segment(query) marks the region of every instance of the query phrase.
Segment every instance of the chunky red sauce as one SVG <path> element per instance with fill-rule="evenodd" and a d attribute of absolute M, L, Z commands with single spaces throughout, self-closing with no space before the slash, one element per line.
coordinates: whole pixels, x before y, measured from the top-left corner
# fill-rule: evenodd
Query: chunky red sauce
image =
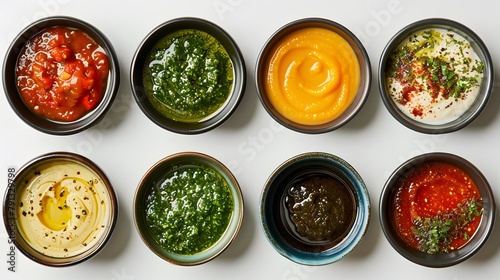
<path fill-rule="evenodd" d="M 404 241 L 411 246 L 427 253 L 443 253 L 455 250 L 465 245 L 478 228 L 481 219 L 482 205 L 480 193 L 475 184 L 465 172 L 451 164 L 439 162 L 429 162 L 418 166 L 405 174 L 399 182 L 399 187 L 393 203 L 394 211 L 393 221 L 397 232 Z"/>
<path fill-rule="evenodd" d="M 79 30 L 62 27 L 53 27 L 45 30 L 34 37 L 26 44 L 19 56 L 16 70 L 17 76 L 17 85 L 24 102 L 37 114 L 52 120 L 61 121 L 75 121 L 93 109 L 101 102 L 109 70 L 108 63 L 108 58 L 104 50 L 91 38 L 85 33 Z"/>

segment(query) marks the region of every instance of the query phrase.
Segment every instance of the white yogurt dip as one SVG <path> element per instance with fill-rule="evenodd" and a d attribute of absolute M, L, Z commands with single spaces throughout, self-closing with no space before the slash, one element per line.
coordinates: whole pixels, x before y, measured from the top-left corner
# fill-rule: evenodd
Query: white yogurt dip
<path fill-rule="evenodd" d="M 483 69 L 484 65 L 467 40 L 462 36 L 450 30 L 438 29 L 426 29 L 411 35 L 392 53 L 388 61 L 387 81 L 389 92 L 400 110 L 410 118 L 426 124 L 437 125 L 450 122 L 460 117 L 475 101 L 480 89 L 480 85 L 483 77 Z"/>

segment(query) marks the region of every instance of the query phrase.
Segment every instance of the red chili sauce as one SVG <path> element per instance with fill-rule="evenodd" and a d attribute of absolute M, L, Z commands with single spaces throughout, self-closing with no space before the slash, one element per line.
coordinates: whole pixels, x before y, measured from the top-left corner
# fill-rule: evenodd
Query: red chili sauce
<path fill-rule="evenodd" d="M 427 162 L 416 167 L 404 174 L 398 183 L 399 185 L 393 204 L 393 222 L 398 235 L 409 245 L 424 252 L 431 254 L 446 253 L 460 248 L 468 242 L 478 228 L 482 215 L 482 202 L 480 192 L 468 174 L 451 164 L 440 162 Z"/>
<path fill-rule="evenodd" d="M 30 39 L 21 52 L 16 66 L 17 80 L 17 85 L 24 102 L 37 114 L 52 120 L 70 122 L 78 119 L 96 107 L 101 102 L 106 85 L 109 70 L 108 63 L 108 58 L 104 50 L 91 38 L 85 33 L 80 30 L 63 27 L 53 27 L 45 30 Z"/>

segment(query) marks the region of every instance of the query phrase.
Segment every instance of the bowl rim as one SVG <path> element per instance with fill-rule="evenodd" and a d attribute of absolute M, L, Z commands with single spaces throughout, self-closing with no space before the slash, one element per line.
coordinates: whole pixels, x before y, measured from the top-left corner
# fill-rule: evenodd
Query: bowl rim
<path fill-rule="evenodd" d="M 264 185 L 259 200 L 259 217 L 261 229 L 267 240 L 275 250 L 284 257 L 294 262 L 302 265 L 319 266 L 330 264 L 341 260 L 352 252 L 361 242 L 369 227 L 371 216 L 371 203 L 368 190 L 360 174 L 347 162 L 338 156 L 324 152 L 307 152 L 293 156 L 286 160 L 277 167 L 271 174 Z M 291 172 L 304 162 L 314 162 L 315 167 L 327 167 L 331 170 L 334 169 L 345 175 L 344 179 L 349 181 L 356 194 L 358 203 L 356 219 L 349 233 L 342 242 L 329 249 L 319 252 L 309 252 L 298 249 L 290 245 L 285 241 L 279 238 L 279 234 L 273 233 L 276 229 L 273 223 L 274 219 L 268 218 L 266 214 L 270 211 L 265 209 L 271 206 L 267 201 L 278 195 L 272 193 L 273 184 L 283 172 Z"/>
<path fill-rule="evenodd" d="M 255 67 L 255 81 L 257 93 L 261 104 L 267 112 L 272 118 L 283 126 L 294 131 L 307 134 L 319 134 L 333 131 L 345 125 L 359 113 L 369 97 L 371 90 L 372 76 L 370 58 L 363 44 L 353 32 L 345 26 L 335 21 L 320 17 L 307 17 L 294 20 L 285 24 L 277 29 L 265 42 L 258 55 Z M 360 68 L 361 76 L 359 88 L 355 98 L 350 106 L 340 115 L 334 119 L 324 124 L 316 125 L 303 125 L 289 120 L 280 114 L 267 102 L 265 84 L 262 77 L 265 72 L 267 62 L 267 58 L 274 46 L 274 44 L 291 31 L 299 30 L 308 27 L 321 27 L 335 32 L 347 41 L 357 56 Z"/>
<path fill-rule="evenodd" d="M 232 243 L 236 238 L 242 226 L 244 218 L 244 197 L 240 186 L 234 174 L 221 162 L 215 158 L 207 154 L 193 151 L 176 152 L 164 157 L 151 166 L 144 174 L 138 184 L 134 195 L 133 206 L 133 216 L 135 228 L 144 244 L 156 255 L 169 263 L 180 266 L 193 266 L 203 264 L 214 259 L 225 251 Z M 140 197 L 151 188 L 145 183 L 157 176 L 159 172 L 162 172 L 172 164 L 183 164 L 194 162 L 210 167 L 220 174 L 226 181 L 231 192 L 233 200 L 234 206 L 231 220 L 226 230 L 218 241 L 208 249 L 193 255 L 183 255 L 171 253 L 166 250 L 159 249 L 157 244 L 153 244 L 154 239 L 147 230 L 140 225 L 140 221 L 142 214 L 140 208 L 143 202 Z"/>
<path fill-rule="evenodd" d="M 443 134 L 457 131 L 467 126 L 475 120 L 483 111 L 490 99 L 493 88 L 495 77 L 493 63 L 490 53 L 486 45 L 483 41 L 473 30 L 461 23 L 447 18 L 426 18 L 408 24 L 393 35 L 384 48 L 380 57 L 378 71 L 378 88 L 383 102 L 386 108 L 393 117 L 400 123 L 408 128 L 420 133 L 431 134 Z M 474 102 L 464 114 L 455 120 L 450 122 L 438 125 L 426 124 L 410 118 L 397 108 L 392 99 L 387 92 L 386 88 L 385 73 L 386 62 L 392 50 L 403 41 L 405 37 L 411 33 L 435 27 L 447 29 L 457 33 L 464 37 L 471 45 L 483 62 L 485 67 L 480 93 Z"/>
<path fill-rule="evenodd" d="M 43 154 L 31 159 L 15 171 L 14 178 L 9 183 L 4 195 L 2 211 L 3 211 L 4 225 L 7 231 L 9 239 L 13 242 L 15 246 L 23 255 L 37 263 L 51 267 L 66 267 L 78 264 L 89 260 L 97 255 L 104 248 L 111 238 L 116 226 L 119 212 L 118 199 L 113 187 L 109 179 L 103 171 L 95 162 L 84 156 L 71 152 L 57 151 Z M 100 241 L 86 251 L 74 256 L 66 258 L 57 258 L 44 255 L 23 242 L 18 241 L 23 237 L 18 231 L 16 224 L 16 216 L 8 206 L 18 198 L 11 199 L 17 195 L 19 187 L 19 181 L 24 179 L 25 173 L 30 171 L 33 168 L 52 161 L 70 161 L 76 163 L 92 170 L 104 183 L 105 188 L 109 197 L 109 211 L 111 212 L 109 216 L 109 227 L 103 234 Z M 31 249 L 26 249 L 23 245 L 24 244 Z M 36 253 L 31 255 L 30 251 Z"/>
<path fill-rule="evenodd" d="M 95 26 L 79 18 L 68 16 L 49 16 L 37 20 L 24 27 L 15 37 L 7 49 L 4 59 L 2 73 L 3 86 L 6 97 L 10 106 L 20 119 L 31 127 L 43 133 L 55 135 L 69 135 L 78 133 L 101 122 L 111 107 L 118 92 L 120 81 L 120 67 L 118 57 L 111 42 L 102 31 Z M 109 71 L 107 84 L 101 101 L 98 106 L 79 119 L 69 122 L 65 122 L 53 121 L 35 114 L 26 106 L 19 93 L 17 86 L 14 81 L 16 75 L 14 69 L 12 73 L 7 71 L 8 65 L 16 65 L 19 53 L 27 42 L 32 38 L 47 28 L 55 26 L 60 26 L 79 29 L 84 32 L 101 46 L 106 52 L 108 59 Z"/>
<path fill-rule="evenodd" d="M 388 178 L 381 192 L 379 200 L 379 214 L 381 227 L 386 239 L 396 252 L 408 260 L 419 265 L 432 268 L 441 268 L 456 265 L 465 261 L 477 253 L 484 245 L 493 231 L 496 213 L 496 205 L 493 192 L 489 183 L 484 175 L 474 164 L 462 157 L 448 152 L 430 152 L 415 156 L 407 160 L 398 166 Z M 432 255 L 421 252 L 406 245 L 397 235 L 392 228 L 390 219 L 386 218 L 390 209 L 390 204 L 395 183 L 399 180 L 400 175 L 426 162 L 445 162 L 456 166 L 460 168 L 470 176 L 476 178 L 475 182 L 477 186 L 481 185 L 480 189 L 483 202 L 488 202 L 488 206 L 486 213 L 483 212 L 483 217 L 481 221 L 480 226 L 473 237 L 478 240 L 473 243 L 467 243 L 465 246 L 447 254 L 440 254 Z M 449 259 L 441 259 L 442 255 L 450 255 Z M 483 231 L 481 235 L 476 235 L 481 228 Z"/>
<path fill-rule="evenodd" d="M 178 17 L 164 22 L 158 25 L 149 32 L 142 40 L 138 46 L 132 58 L 130 70 L 130 86 L 135 100 L 142 112 L 154 123 L 158 126 L 169 131 L 180 134 L 198 134 L 207 132 L 219 126 L 223 123 L 234 113 L 241 102 L 245 92 L 247 75 L 245 59 L 239 47 L 234 39 L 227 31 L 217 24 L 204 18 L 194 17 Z M 220 111 L 210 118 L 193 123 L 173 120 L 164 115 L 156 109 L 150 103 L 145 89 L 142 84 L 144 58 L 157 41 L 175 30 L 192 29 L 206 32 L 217 39 L 225 48 L 232 62 L 234 74 L 232 90 L 226 104 L 222 106 Z"/>

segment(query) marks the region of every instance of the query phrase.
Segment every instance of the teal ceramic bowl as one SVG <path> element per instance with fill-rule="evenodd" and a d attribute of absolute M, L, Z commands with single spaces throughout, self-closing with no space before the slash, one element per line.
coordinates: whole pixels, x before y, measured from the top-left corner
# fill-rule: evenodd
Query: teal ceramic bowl
<path fill-rule="evenodd" d="M 370 202 L 369 195 L 364 182 L 361 177 L 351 165 L 339 157 L 327 153 L 311 152 L 298 155 L 284 162 L 271 175 L 264 186 L 261 196 L 259 209 L 261 226 L 265 235 L 272 246 L 278 253 L 292 261 L 300 264 L 313 266 L 330 264 L 341 260 L 354 250 L 362 239 L 367 229 L 370 218 Z M 305 238 L 297 231 L 297 223 L 291 221 L 291 216 L 288 208 L 284 206 L 287 202 L 286 196 L 290 193 L 290 186 L 303 179 L 312 176 L 321 176 L 335 179 L 349 192 L 354 208 L 346 214 L 350 215 L 349 221 L 340 234 L 330 235 L 335 237 L 328 238 L 322 241 L 313 241 L 309 238 Z"/>
<path fill-rule="evenodd" d="M 165 157 L 152 166 L 145 174 L 137 188 L 134 201 L 134 218 L 137 231 L 148 248 L 159 257 L 172 264 L 183 266 L 191 266 L 205 263 L 217 257 L 229 246 L 236 237 L 242 224 L 244 212 L 244 203 L 242 193 L 237 180 L 223 164 L 211 156 L 194 152 L 182 152 Z M 171 180 L 179 174 L 188 174 L 181 171 L 188 167 L 198 167 L 207 168 L 215 171 L 226 184 L 229 190 L 232 207 L 228 224 L 224 231 L 214 244 L 209 247 L 198 252 L 186 253 L 179 251 L 175 252 L 169 248 L 179 248 L 188 242 L 196 242 L 196 240 L 186 241 L 186 235 L 177 235 L 177 239 L 165 242 L 160 240 L 159 234 L 152 229 L 152 223 L 148 219 L 148 215 L 154 208 L 148 207 L 148 198 L 154 189 L 159 190 L 166 180 Z M 163 226 L 169 229 L 162 231 L 161 236 L 172 235 L 173 224 L 183 223 L 189 219 L 185 215 L 180 219 L 178 215 L 186 214 L 187 210 L 178 211 L 170 209 L 170 214 L 174 215 L 176 219 L 169 219 Z M 203 227 L 208 228 L 213 223 L 204 224 L 209 219 L 205 218 L 185 227 L 196 228 L 196 233 L 192 232 L 188 233 L 202 238 L 204 234 Z M 218 195 L 209 184 L 204 181 L 203 183 L 189 183 L 182 188 L 188 188 L 195 185 L 199 186 L 204 195 L 214 197 Z M 192 216 L 199 217 L 203 208 L 212 207 L 218 202 L 211 202 L 202 207 L 200 198 L 196 203 L 196 209 L 194 213 L 190 207 L 182 209 L 190 209 Z M 167 198 L 172 199 L 175 192 L 172 188 L 162 189 L 161 199 Z M 172 202 L 180 208 L 187 204 L 176 199 Z M 188 195 L 199 198 L 200 191 L 196 189 L 195 194 Z M 156 214 L 165 213 L 165 207 Z M 182 199 L 189 199 L 187 195 L 181 195 Z M 216 214 L 212 214 L 210 218 L 215 219 Z M 195 221 L 198 218 L 190 218 Z"/>

